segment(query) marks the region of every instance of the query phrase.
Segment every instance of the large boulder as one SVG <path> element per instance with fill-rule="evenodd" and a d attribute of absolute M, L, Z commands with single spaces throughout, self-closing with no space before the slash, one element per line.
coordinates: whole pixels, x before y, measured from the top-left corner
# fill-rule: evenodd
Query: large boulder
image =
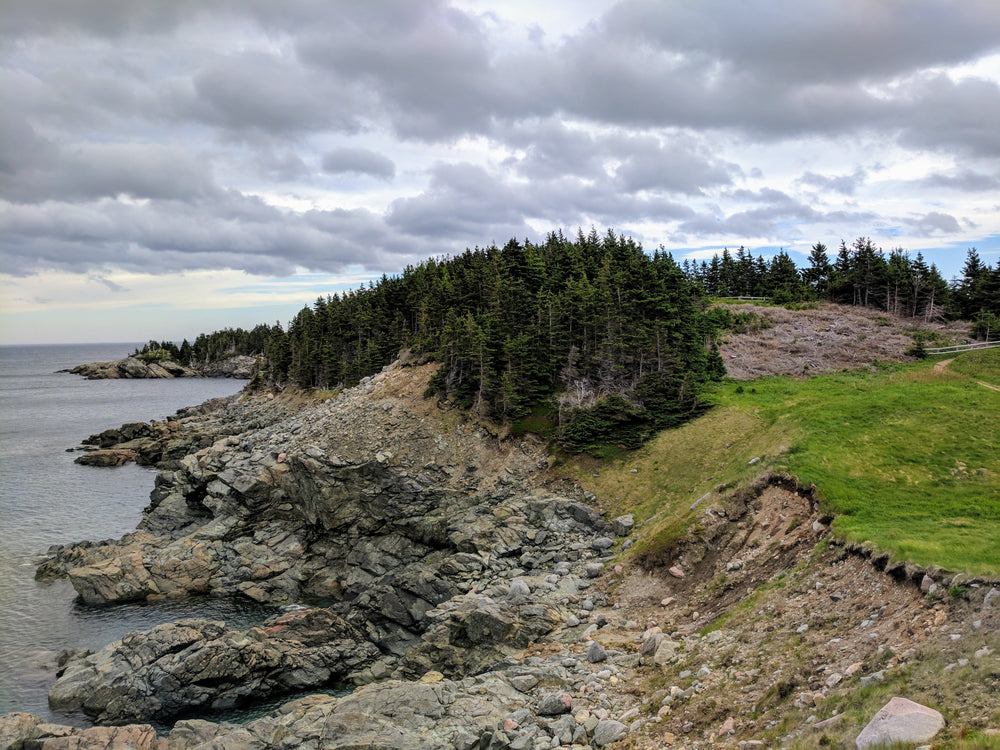
<path fill-rule="evenodd" d="M 901 697 L 893 697 L 871 720 L 856 738 L 857 749 L 889 747 L 899 744 L 919 744 L 929 741 L 944 725 L 944 719 L 938 711 Z"/>
<path fill-rule="evenodd" d="M 219 622 L 189 619 L 158 626 L 148 631 L 132 633 L 94 653 L 68 661 L 49 693 L 50 706 L 60 710 L 81 710 L 100 723 L 119 724 L 165 718 L 194 709 L 219 709 L 286 692 L 314 688 L 339 680 L 379 657 L 378 648 L 362 640 L 351 626 L 325 608 L 287 613 L 247 631 L 236 631 Z"/>

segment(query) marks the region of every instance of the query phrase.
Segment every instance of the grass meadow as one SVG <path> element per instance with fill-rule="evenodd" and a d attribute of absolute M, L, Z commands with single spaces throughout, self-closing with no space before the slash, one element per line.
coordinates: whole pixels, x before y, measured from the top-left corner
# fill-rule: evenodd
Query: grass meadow
<path fill-rule="evenodd" d="M 680 428 L 662 433 L 640 450 L 601 465 L 580 457 L 570 462 L 567 473 L 586 478 L 582 484 L 610 502 L 612 512 L 631 511 L 646 524 L 639 551 L 671 544 L 693 518 L 692 505 L 719 485 L 746 486 L 765 470 L 789 472 L 806 485 L 814 484 L 826 509 L 836 516 L 833 527 L 845 539 L 870 542 L 898 559 L 976 574 L 1000 573 L 1000 392 L 987 386 L 1000 384 L 1000 348 L 958 355 L 947 367 L 934 367 L 941 359 L 808 378 L 770 377 L 747 382 L 725 381 L 709 395 L 715 406 L 704 416 Z"/>

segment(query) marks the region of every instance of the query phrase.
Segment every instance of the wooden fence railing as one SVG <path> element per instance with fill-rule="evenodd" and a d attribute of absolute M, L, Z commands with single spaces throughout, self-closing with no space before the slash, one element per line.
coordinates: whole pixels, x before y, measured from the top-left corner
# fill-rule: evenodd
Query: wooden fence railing
<path fill-rule="evenodd" d="M 1000 347 L 1000 341 L 988 341 L 986 342 L 979 342 L 968 344 L 964 344 L 945 347 L 929 348 L 925 349 L 926 354 L 933 355 L 951 353 L 956 353 L 981 349 L 986 349 Z"/>

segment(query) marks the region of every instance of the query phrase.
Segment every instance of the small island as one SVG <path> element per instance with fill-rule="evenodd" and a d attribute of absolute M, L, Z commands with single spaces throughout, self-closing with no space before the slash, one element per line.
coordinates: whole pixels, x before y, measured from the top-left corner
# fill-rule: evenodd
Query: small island
<path fill-rule="evenodd" d="M 198 337 L 193 346 L 185 339 L 180 346 L 168 341 L 160 342 L 152 340 L 126 357 L 117 360 L 82 364 L 64 371 L 92 380 L 107 379 L 163 379 L 193 377 L 228 378 L 250 380 L 259 370 L 260 347 L 254 345 L 259 337 L 270 335 L 270 326 L 259 326 L 251 331 L 229 329 Z M 257 329 L 267 329 L 261 333 Z"/>

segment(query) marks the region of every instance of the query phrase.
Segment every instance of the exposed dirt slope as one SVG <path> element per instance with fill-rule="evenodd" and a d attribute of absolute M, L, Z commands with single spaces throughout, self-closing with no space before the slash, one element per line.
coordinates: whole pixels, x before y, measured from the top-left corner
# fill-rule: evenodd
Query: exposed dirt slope
<path fill-rule="evenodd" d="M 729 748 L 752 740 L 764 743 L 742 747 L 854 747 L 853 739 L 876 711 L 894 695 L 901 695 L 941 710 L 949 724 L 936 741 L 954 741 L 972 732 L 974 748 L 1000 729 L 1000 632 L 1000 593 L 993 582 L 926 574 L 904 566 L 885 566 L 887 560 L 833 540 L 810 495 L 785 477 L 763 482 L 756 497 L 733 497 L 704 511 L 696 532 L 681 542 L 675 571 L 629 569 L 605 580 L 609 607 L 596 612 L 614 623 L 591 636 L 609 646 L 628 652 L 648 652 L 623 689 L 632 691 L 645 716 L 658 717 L 620 746 L 636 748 L 684 747 Z M 673 644 L 660 653 L 653 647 L 664 641 Z"/>

